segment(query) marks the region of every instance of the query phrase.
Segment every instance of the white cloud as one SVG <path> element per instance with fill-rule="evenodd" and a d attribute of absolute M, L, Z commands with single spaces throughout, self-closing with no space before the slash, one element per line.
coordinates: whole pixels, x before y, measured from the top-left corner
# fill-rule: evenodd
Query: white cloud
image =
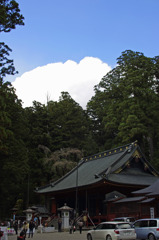
<path fill-rule="evenodd" d="M 84 57 L 79 63 L 69 60 L 64 63 L 60 62 L 56 63 L 52 63 L 44 66 L 35 68 L 31 71 L 24 73 L 21 77 L 17 77 L 13 83 L 12 83 L 16 90 L 16 93 L 19 99 L 21 99 L 24 107 L 32 106 L 32 103 L 34 100 L 46 105 L 47 100 L 47 96 L 49 96 L 49 100 L 58 101 L 62 91 L 68 92 L 74 100 L 78 103 L 84 108 L 88 102 L 94 94 L 94 86 L 99 83 L 101 79 L 111 68 L 107 63 L 103 63 L 99 58 L 89 57 Z"/>

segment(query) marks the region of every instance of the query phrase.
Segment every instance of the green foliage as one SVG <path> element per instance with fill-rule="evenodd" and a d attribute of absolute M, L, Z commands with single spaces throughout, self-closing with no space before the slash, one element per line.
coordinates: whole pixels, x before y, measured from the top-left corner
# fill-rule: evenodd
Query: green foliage
<path fill-rule="evenodd" d="M 12 0 L 13 1 L 7 0 L 1 0 L 0 3 L 0 32 L 9 32 L 13 29 L 15 29 L 16 25 L 24 25 L 24 21 L 23 23 L 24 18 L 20 13 L 19 5 L 16 1 Z M 0 42 L 0 84 L 2 84 L 3 80 L 3 79 L 7 74 L 12 75 L 16 74 L 17 72 L 15 69 L 13 62 L 13 60 L 11 60 L 7 57 L 9 56 L 11 51 L 12 51 L 4 42 Z"/>
<path fill-rule="evenodd" d="M 59 102 L 49 102 L 48 105 L 49 124 L 48 125 L 49 133 L 52 139 L 52 151 L 62 148 L 66 148 L 69 147 L 83 149 L 88 135 L 89 133 L 88 125 L 87 116 L 85 112 L 70 96 L 67 92 L 63 92 L 59 100 Z"/>
<path fill-rule="evenodd" d="M 25 143 L 28 150 L 29 178 L 30 191 L 29 196 L 30 194 L 29 204 L 34 203 L 35 199 L 37 201 L 36 197 L 33 191 L 35 187 L 47 184 L 50 179 L 56 179 L 61 176 L 65 173 L 69 171 L 76 164 L 77 152 L 78 151 L 90 153 L 92 150 L 89 145 L 89 141 L 91 140 L 91 134 L 90 134 L 88 117 L 85 111 L 72 99 L 68 93 L 64 92 L 60 95 L 59 102 L 54 102 L 52 101 L 48 102 L 46 106 L 38 102 L 34 101 L 33 103 L 33 107 L 31 107 L 24 109 L 24 113 L 26 121 L 25 130 L 26 128 L 26 139 Z M 54 165 L 50 160 L 46 165 L 46 159 L 52 158 L 52 152 L 63 151 L 59 149 L 68 149 L 67 148 L 75 149 L 79 149 L 74 154 L 72 149 L 70 154 L 68 150 L 67 151 L 68 156 L 69 154 L 69 158 L 66 157 L 66 152 L 61 159 Z"/>
<path fill-rule="evenodd" d="M 13 75 L 17 73 L 17 71 L 15 71 L 15 66 L 14 68 L 13 60 L 8 59 L 9 54 L 11 51 L 11 50 L 4 42 L 0 42 L 0 82 L 1 82 L 0 84 L 2 85 L 2 79 L 7 75 Z"/>
<path fill-rule="evenodd" d="M 16 203 L 14 207 L 16 210 L 17 208 L 16 214 L 20 216 L 24 215 L 23 214 L 24 207 L 23 204 L 23 199 L 18 199 L 16 202 Z"/>
<path fill-rule="evenodd" d="M 63 176 L 73 168 L 75 167 L 82 157 L 83 155 L 82 151 L 78 150 L 80 149 L 68 148 L 64 148 L 51 153 L 49 157 L 45 158 L 44 166 L 47 170 L 48 177 L 48 181 L 54 181 Z"/>
<path fill-rule="evenodd" d="M 16 1 L 12 0 L 13 1 L 7 0 L 1 0 L 0 3 L 0 32 L 9 32 L 12 30 L 10 29 L 15 29 L 16 25 L 24 25 L 24 21 L 23 23 L 24 18 L 20 13 L 19 5 Z"/>
<path fill-rule="evenodd" d="M 6 140 L 8 136 L 9 136 L 13 133 L 9 130 L 9 126 L 11 125 L 11 122 L 9 118 L 8 114 L 6 110 L 6 97 L 8 90 L 9 92 L 8 84 L 3 84 L 5 85 L 0 84 L 0 124 L 1 122 L 0 127 L 0 149 L 1 153 L 6 152 L 7 152 Z"/>
<path fill-rule="evenodd" d="M 10 60 L 8 57 L 11 50 L 4 42 L 0 42 L 0 157 L 1 161 L 0 174 L 0 190 L 1 194 L 0 203 L 0 217 L 1 219 L 11 208 L 15 204 L 15 200 L 21 192 L 23 195 L 23 184 L 28 167 L 27 158 L 27 151 L 26 147 L 24 143 L 25 139 L 25 120 L 23 117 L 23 110 L 21 105 L 21 101 L 16 97 L 15 90 L 9 82 L 4 83 L 3 78 L 8 75 L 16 73 L 15 68 L 13 64 L 13 60 Z M 24 19 L 20 12 L 18 3 L 16 1 L 2 0 L 0 2 L 0 32 L 9 32 L 14 29 L 16 25 L 24 25 L 23 20 Z"/>
<path fill-rule="evenodd" d="M 1 161 L 0 176 L 0 191 L 3 197 L 0 198 L 0 203 L 1 207 L 0 214 L 3 216 L 7 210 L 12 208 L 15 203 L 16 198 L 18 198 L 19 194 L 24 194 L 23 186 L 28 169 L 28 162 L 27 149 L 25 145 L 25 127 L 24 110 L 21 105 L 21 101 L 17 97 L 13 88 L 10 83 L 5 83 L 0 86 L 0 132 L 1 130 L 0 139 L 0 157 Z"/>
<path fill-rule="evenodd" d="M 88 104 L 88 112 L 92 119 L 94 126 L 98 125 L 98 130 L 97 135 L 102 137 L 102 141 L 105 137 L 106 141 L 103 144 L 104 148 L 108 145 L 112 147 L 119 144 L 130 142 L 137 140 L 150 158 L 152 161 L 154 154 L 154 150 L 157 146 L 156 144 L 159 140 L 158 136 L 159 108 L 159 102 L 158 91 L 159 87 L 158 70 L 158 57 L 152 58 L 147 58 L 141 53 L 128 50 L 122 53 L 122 54 L 117 60 L 117 67 L 104 76 L 99 84 L 95 89 L 95 95 Z M 102 111 L 99 110 L 102 106 Z"/>

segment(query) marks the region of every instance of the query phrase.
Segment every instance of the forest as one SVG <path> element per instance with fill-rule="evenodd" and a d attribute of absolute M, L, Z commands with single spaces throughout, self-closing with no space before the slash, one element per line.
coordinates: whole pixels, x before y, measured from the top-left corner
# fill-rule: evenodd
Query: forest
<path fill-rule="evenodd" d="M 7 76 L 16 74 L 13 60 L 9 59 L 11 49 L 4 42 L 0 42 L 0 191 L 1 195 L 0 200 L 0 220 L 10 216 L 12 207 L 16 207 L 19 215 L 23 215 L 23 210 L 32 205 L 41 203 L 42 205 L 44 200 L 35 194 L 35 188 L 56 180 L 61 177 L 77 165 L 78 161 L 83 157 L 114 148 L 137 140 L 139 145 L 146 157 L 157 170 L 159 170 L 159 56 L 150 57 L 146 57 L 143 53 L 130 50 L 126 50 L 116 59 L 116 67 L 114 68 L 99 80 L 99 84 L 94 87 L 94 95 L 88 103 L 85 110 L 76 102 L 72 98 L 68 92 L 62 91 L 58 101 L 53 101 L 49 100 L 45 105 L 35 100 L 32 106 L 23 108 L 21 99 L 17 98 L 16 91 L 10 82 L 7 81 Z M 3 0 L 0 4 L 0 32 L 8 32 L 14 29 L 16 25 L 24 25 L 24 17 L 20 14 L 20 10 L 16 1 L 7 1 Z"/>

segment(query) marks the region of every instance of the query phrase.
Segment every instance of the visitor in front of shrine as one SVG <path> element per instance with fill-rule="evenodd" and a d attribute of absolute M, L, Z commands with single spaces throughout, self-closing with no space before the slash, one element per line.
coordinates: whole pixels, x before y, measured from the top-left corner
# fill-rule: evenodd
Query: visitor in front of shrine
<path fill-rule="evenodd" d="M 25 221 L 22 227 L 21 233 L 23 234 L 23 239 L 27 238 L 26 237 L 26 234 L 28 230 L 29 226 L 30 225 L 26 222 Z"/>
<path fill-rule="evenodd" d="M 60 217 L 58 220 L 58 232 L 61 232 L 62 221 Z"/>
<path fill-rule="evenodd" d="M 17 237 L 17 240 L 25 240 L 25 236 L 26 238 L 25 233 L 23 230 L 20 232 L 20 236 Z"/>
<path fill-rule="evenodd" d="M 80 233 L 81 235 L 82 231 L 83 224 L 82 220 L 79 220 L 78 224 Z"/>
<path fill-rule="evenodd" d="M 14 223 L 14 225 L 13 225 L 16 235 L 18 234 L 18 224 L 17 219 Z"/>
<path fill-rule="evenodd" d="M 30 238 L 30 236 L 33 237 L 33 231 L 35 227 L 35 225 L 33 221 L 31 220 L 29 224 L 29 234 L 28 238 Z"/>
<path fill-rule="evenodd" d="M 70 220 L 70 232 L 69 230 L 70 234 L 71 234 L 75 232 L 75 223 L 71 218 Z"/>

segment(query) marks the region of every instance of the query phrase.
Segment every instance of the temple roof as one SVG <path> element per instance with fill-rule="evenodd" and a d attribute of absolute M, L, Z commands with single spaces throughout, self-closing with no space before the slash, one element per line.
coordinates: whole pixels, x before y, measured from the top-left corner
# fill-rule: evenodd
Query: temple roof
<path fill-rule="evenodd" d="M 139 202 L 145 199 L 145 197 L 141 196 L 143 197 L 139 196 L 141 197 L 137 196 L 139 197 L 134 197 L 124 198 L 119 200 L 114 203 L 116 204 L 120 203 L 133 202 Z"/>
<path fill-rule="evenodd" d="M 49 184 L 36 190 L 37 193 L 48 193 L 66 190 L 73 189 L 77 187 L 81 187 L 92 186 L 93 184 L 97 184 L 103 180 L 108 183 L 117 183 L 123 185 L 133 185 L 146 187 L 153 183 L 159 176 L 158 172 L 154 169 L 146 159 L 137 143 L 135 142 L 123 146 L 87 157 L 83 158 L 77 165 L 77 166 L 64 176 L 55 182 Z"/>
<path fill-rule="evenodd" d="M 159 179 L 157 179 L 154 183 L 147 187 L 143 189 L 136 191 L 132 192 L 133 194 L 138 195 L 145 195 L 149 197 L 150 196 L 156 196 L 158 195 L 159 197 Z"/>

